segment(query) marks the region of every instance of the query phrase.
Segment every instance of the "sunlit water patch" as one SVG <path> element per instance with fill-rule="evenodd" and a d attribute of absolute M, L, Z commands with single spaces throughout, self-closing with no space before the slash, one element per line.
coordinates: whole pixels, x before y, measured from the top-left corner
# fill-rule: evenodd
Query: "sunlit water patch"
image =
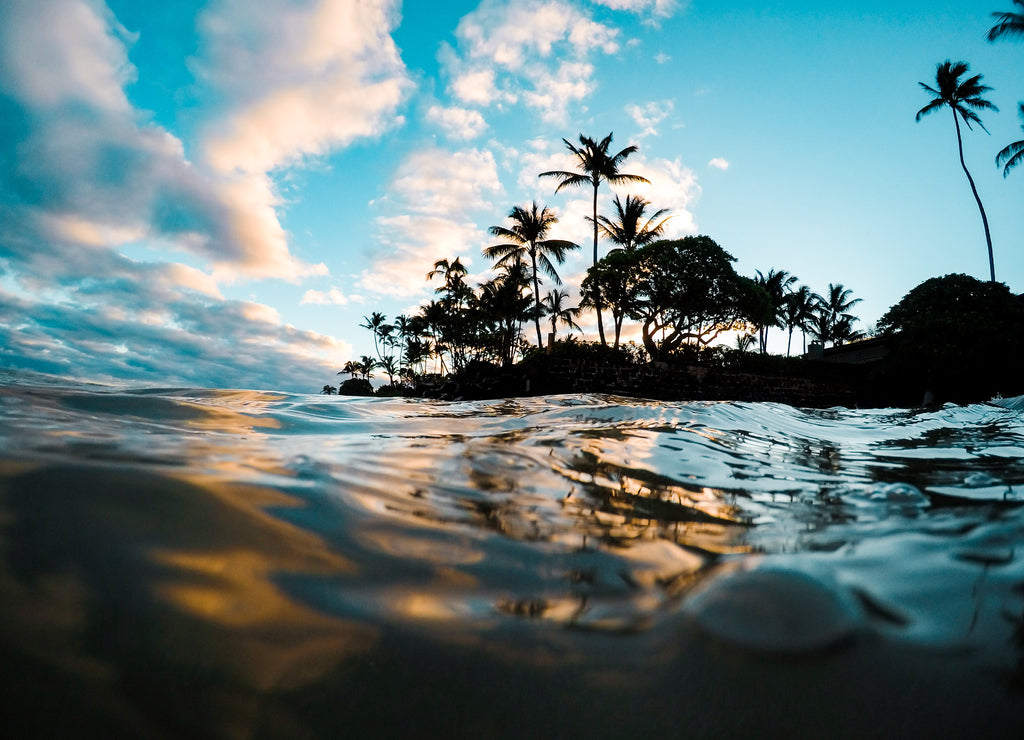
<path fill-rule="evenodd" d="M 1024 421 L 1019 401 L 925 410 L 802 410 L 776 404 L 647 402 L 606 396 L 570 396 L 461 403 L 182 389 L 123 391 L 9 380 L 0 391 L 0 654 L 5 675 L 4 715 L 18 736 L 406 737 L 815 736 L 1016 736 L 1024 706 Z"/>

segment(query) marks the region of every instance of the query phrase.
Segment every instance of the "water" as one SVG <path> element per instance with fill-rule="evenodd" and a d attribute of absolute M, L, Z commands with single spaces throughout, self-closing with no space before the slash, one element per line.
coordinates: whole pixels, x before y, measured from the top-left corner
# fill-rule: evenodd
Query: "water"
<path fill-rule="evenodd" d="M 609 396 L 569 396 L 466 403 L 344 398 L 241 391 L 72 387 L 9 375 L 0 388 L 0 668 L 4 675 L 0 714 L 11 737 L 714 737 L 1017 736 L 1024 719 L 1024 401 L 921 410 L 802 410 L 771 403 L 651 403 Z"/>

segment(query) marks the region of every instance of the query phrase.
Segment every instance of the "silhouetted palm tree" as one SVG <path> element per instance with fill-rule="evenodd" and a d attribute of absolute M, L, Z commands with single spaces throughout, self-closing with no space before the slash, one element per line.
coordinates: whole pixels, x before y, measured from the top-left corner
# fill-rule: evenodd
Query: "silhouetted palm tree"
<path fill-rule="evenodd" d="M 547 316 L 551 318 L 552 335 L 557 335 L 557 326 L 559 322 L 570 330 L 574 329 L 582 331 L 575 320 L 580 312 L 580 308 L 566 305 L 566 301 L 570 295 L 564 290 L 555 290 L 548 292 L 543 301 Z"/>
<path fill-rule="evenodd" d="M 981 97 L 992 88 L 980 83 L 982 75 L 977 75 L 963 81 L 959 80 L 968 70 L 969 64 L 961 61 L 954 63 L 948 60 L 937 66 L 936 77 L 936 88 L 920 82 L 922 88 L 933 95 L 934 99 L 915 114 L 917 122 L 925 115 L 946 106 L 952 110 L 956 131 L 959 155 L 961 166 L 968 180 L 982 217 L 988 251 L 991 281 L 995 281 L 994 259 L 991 237 L 987 217 L 973 178 L 965 164 L 960 125 L 960 118 L 971 130 L 971 122 L 976 123 L 987 132 L 975 110 L 998 110 L 993 104 Z"/>
<path fill-rule="evenodd" d="M 809 287 L 802 284 L 798 289 L 788 294 L 785 299 L 783 314 L 785 325 L 788 330 L 787 349 L 787 357 L 790 353 L 792 334 L 795 329 L 800 329 L 803 336 L 803 351 L 806 355 L 806 335 L 809 323 L 814 314 L 815 298 Z"/>
<path fill-rule="evenodd" d="M 535 200 L 529 210 L 516 206 L 512 208 L 508 217 L 512 222 L 512 227 L 492 226 L 488 231 L 494 236 L 502 238 L 504 242 L 487 247 L 482 251 L 487 258 L 496 259 L 499 266 L 529 258 L 532 272 L 534 315 L 538 345 L 543 346 L 540 324 L 541 306 L 538 273 L 539 269 L 552 278 L 556 285 L 561 285 L 561 280 L 552 262 L 552 257 L 559 264 L 563 264 L 567 252 L 580 248 L 578 244 L 565 240 L 545 239 L 549 229 L 559 221 L 554 212 L 546 208 L 540 208 Z"/>
<path fill-rule="evenodd" d="M 858 318 L 849 313 L 850 309 L 862 300 L 852 298 L 852 290 L 846 288 L 841 284 L 830 284 L 826 296 L 812 296 L 815 306 L 814 313 L 808 325 L 810 333 L 820 341 L 823 347 L 829 341 L 836 345 L 859 338 L 862 334 L 853 330 L 852 325 Z"/>
<path fill-rule="evenodd" d="M 359 360 L 360 371 L 364 378 L 368 380 L 372 377 L 373 373 L 381 364 L 375 358 L 364 355 Z"/>
<path fill-rule="evenodd" d="M 988 32 L 987 37 L 989 41 L 995 41 L 1003 38 L 1020 37 L 1024 37 L 1024 12 L 1019 13 L 1009 12 L 995 12 L 991 15 L 996 18 L 998 22 Z M 1024 0 L 1013 0 L 1014 4 L 1024 10 Z"/>
<path fill-rule="evenodd" d="M 365 328 L 371 331 L 373 336 L 375 354 L 380 355 L 379 341 L 381 337 L 381 327 L 385 326 L 386 316 L 380 312 L 372 312 L 369 317 L 363 316 L 364 321 L 359 327 Z"/>
<path fill-rule="evenodd" d="M 540 173 L 539 177 L 555 177 L 560 180 L 555 192 L 559 192 L 566 187 L 578 187 L 589 183 L 593 188 L 593 197 L 592 222 L 594 227 L 593 238 L 593 264 L 598 262 L 598 214 L 597 210 L 598 192 L 601 182 L 606 181 L 612 184 L 631 182 L 650 183 L 647 179 L 638 175 L 622 173 L 618 170 L 627 158 L 638 150 L 634 144 L 614 154 L 609 152 L 613 136 L 612 132 L 599 142 L 580 133 L 579 137 L 580 147 L 563 138 L 564 144 L 575 157 L 577 171 L 549 171 Z M 599 335 L 602 345 L 606 345 L 599 301 L 595 301 L 597 315 Z"/>
<path fill-rule="evenodd" d="M 1020 140 L 1012 143 L 1000 151 L 996 157 L 996 162 L 997 166 L 1004 166 L 1003 172 L 1003 176 L 1006 177 L 1011 169 L 1024 161 L 1024 140 Z M 1024 103 L 1020 103 L 1018 113 L 1022 120 L 1024 120 Z M 1020 127 L 1024 130 L 1024 124 Z"/>
<path fill-rule="evenodd" d="M 604 216 L 598 216 L 599 228 L 601 233 L 612 242 L 628 251 L 651 242 L 662 235 L 668 218 L 662 219 L 659 223 L 654 222 L 668 212 L 668 209 L 660 209 L 644 221 L 645 212 L 650 203 L 642 197 L 627 195 L 625 205 L 616 194 L 613 204 L 616 211 L 616 220 L 613 221 Z"/>
<path fill-rule="evenodd" d="M 758 325 L 758 336 L 760 353 L 765 354 L 767 350 L 767 336 L 769 328 L 774 326 L 781 328 L 785 326 L 783 314 L 785 299 L 791 285 L 798 280 L 797 276 L 791 274 L 784 270 L 770 269 L 766 276 L 756 270 L 755 284 L 763 288 L 770 298 L 770 313 Z"/>

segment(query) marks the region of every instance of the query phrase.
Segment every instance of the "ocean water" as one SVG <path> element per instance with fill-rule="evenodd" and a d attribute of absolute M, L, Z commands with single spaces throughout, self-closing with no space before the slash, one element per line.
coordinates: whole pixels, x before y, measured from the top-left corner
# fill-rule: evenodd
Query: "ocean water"
<path fill-rule="evenodd" d="M 804 410 L 771 403 L 656 403 L 611 396 L 561 396 L 461 403 L 201 389 L 125 389 L 65 385 L 7 373 L 0 388 L 0 711 L 5 737 L 421 738 L 836 737 L 1019 737 L 1024 724 L 1024 398 L 923 410 Z"/>

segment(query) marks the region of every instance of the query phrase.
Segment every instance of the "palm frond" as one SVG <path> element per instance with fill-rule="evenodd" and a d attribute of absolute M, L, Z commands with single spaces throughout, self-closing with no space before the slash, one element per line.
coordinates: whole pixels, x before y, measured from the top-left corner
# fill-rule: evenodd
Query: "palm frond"
<path fill-rule="evenodd" d="M 988 32 L 986 38 L 990 41 L 995 41 L 1004 38 L 1024 37 L 1024 13 L 1004 12 L 995 12 L 991 14 L 997 22 Z M 1024 0 L 1013 0 L 1013 3 L 1024 9 Z"/>
<path fill-rule="evenodd" d="M 1003 176 L 1006 177 L 1009 173 L 1011 169 L 1024 162 L 1024 140 L 1012 143 L 1000 151 L 996 157 L 996 162 L 997 166 L 1003 166 Z"/>

